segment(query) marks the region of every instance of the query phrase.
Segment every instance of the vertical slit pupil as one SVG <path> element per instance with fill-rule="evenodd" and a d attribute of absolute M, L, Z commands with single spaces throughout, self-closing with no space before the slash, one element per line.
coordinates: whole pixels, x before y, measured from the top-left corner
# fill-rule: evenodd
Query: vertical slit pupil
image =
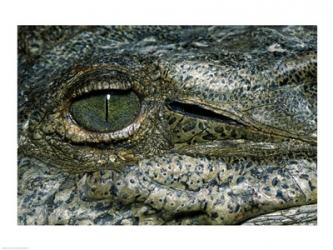
<path fill-rule="evenodd" d="M 108 122 L 108 112 L 109 114 L 108 110 L 108 106 L 110 105 L 108 105 L 110 98 L 110 94 L 108 94 L 106 95 L 105 104 L 105 121 Z"/>

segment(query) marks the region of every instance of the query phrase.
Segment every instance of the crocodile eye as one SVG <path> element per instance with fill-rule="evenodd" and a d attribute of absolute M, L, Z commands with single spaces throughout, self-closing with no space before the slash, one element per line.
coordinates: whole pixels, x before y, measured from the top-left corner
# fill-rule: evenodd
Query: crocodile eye
<path fill-rule="evenodd" d="M 120 90 L 113 90 L 111 91 L 95 92 L 95 93 L 82 96 L 73 101 L 70 108 L 70 112 L 73 118 L 77 123 L 80 126 L 85 129 L 90 131 L 106 133 L 120 130 L 132 123 L 138 115 L 140 110 L 140 101 L 138 96 L 133 91 L 127 90 L 128 91 Z"/>

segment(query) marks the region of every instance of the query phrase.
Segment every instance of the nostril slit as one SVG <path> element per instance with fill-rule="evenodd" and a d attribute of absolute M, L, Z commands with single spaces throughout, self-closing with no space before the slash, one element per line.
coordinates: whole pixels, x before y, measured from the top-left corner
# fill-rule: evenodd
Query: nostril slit
<path fill-rule="evenodd" d="M 109 113 L 108 108 L 110 98 L 110 94 L 108 94 L 106 95 L 105 104 L 105 121 L 108 122 L 108 111 Z"/>

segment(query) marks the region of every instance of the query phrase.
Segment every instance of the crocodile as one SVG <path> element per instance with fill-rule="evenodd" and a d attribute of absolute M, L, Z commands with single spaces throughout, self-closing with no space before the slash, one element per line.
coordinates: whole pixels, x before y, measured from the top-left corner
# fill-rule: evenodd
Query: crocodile
<path fill-rule="evenodd" d="M 315 225 L 317 221 L 317 32 L 316 26 L 18 26 L 18 201 L 17 223 L 21 225 L 268 225 Z"/>

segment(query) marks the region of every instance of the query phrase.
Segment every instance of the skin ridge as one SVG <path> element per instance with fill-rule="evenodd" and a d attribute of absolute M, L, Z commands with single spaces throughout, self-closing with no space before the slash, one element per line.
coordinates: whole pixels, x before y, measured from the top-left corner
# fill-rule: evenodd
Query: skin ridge
<path fill-rule="evenodd" d="M 238 225 L 293 224 L 316 224 L 317 182 L 317 32 L 314 26 L 81 26 L 18 26 L 18 224 L 124 225 L 149 224 L 157 225 L 232 224 Z M 108 86 L 102 91 L 125 89 L 140 100 L 140 112 L 127 127 L 111 132 L 90 131 L 77 123 L 70 111 L 75 100 L 86 100 L 82 92 L 89 94 L 93 86 L 98 87 L 99 81 Z"/>

